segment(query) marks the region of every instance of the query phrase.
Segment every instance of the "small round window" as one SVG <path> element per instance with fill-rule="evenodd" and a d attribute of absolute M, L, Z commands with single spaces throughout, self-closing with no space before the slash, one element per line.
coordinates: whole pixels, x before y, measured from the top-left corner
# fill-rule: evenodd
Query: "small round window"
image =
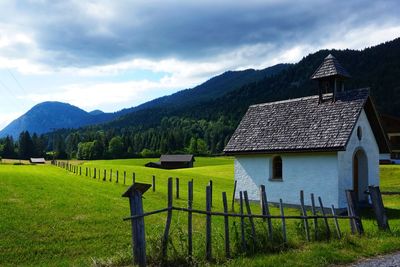
<path fill-rule="evenodd" d="M 357 136 L 360 141 L 362 138 L 362 130 L 361 126 L 358 126 L 357 131 Z"/>

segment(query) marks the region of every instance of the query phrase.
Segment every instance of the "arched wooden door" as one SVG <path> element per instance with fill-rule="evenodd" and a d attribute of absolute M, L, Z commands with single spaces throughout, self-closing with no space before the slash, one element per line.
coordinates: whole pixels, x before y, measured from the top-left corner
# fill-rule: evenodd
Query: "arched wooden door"
<path fill-rule="evenodd" d="M 358 158 L 357 153 L 354 155 L 353 164 L 353 189 L 356 194 L 355 195 L 357 196 L 357 200 L 358 200 L 359 190 L 359 162 Z"/>
<path fill-rule="evenodd" d="M 353 161 L 353 190 L 355 191 L 357 198 L 359 202 L 365 202 L 368 200 L 368 196 L 365 193 L 368 187 L 368 164 L 367 157 L 364 151 L 360 149 L 354 154 Z"/>

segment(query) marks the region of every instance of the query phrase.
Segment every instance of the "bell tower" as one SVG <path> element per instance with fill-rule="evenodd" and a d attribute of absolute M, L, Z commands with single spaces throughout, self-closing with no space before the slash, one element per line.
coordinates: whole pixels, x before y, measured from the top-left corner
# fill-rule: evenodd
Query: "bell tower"
<path fill-rule="evenodd" d="M 318 85 L 319 103 L 323 102 L 328 99 L 324 99 L 324 94 L 332 93 L 331 101 L 334 102 L 336 101 L 336 97 L 338 90 L 344 91 L 344 81 L 351 77 L 349 73 L 344 69 L 338 61 L 333 55 L 329 54 L 324 60 L 311 77 L 312 80 L 318 81 Z"/>

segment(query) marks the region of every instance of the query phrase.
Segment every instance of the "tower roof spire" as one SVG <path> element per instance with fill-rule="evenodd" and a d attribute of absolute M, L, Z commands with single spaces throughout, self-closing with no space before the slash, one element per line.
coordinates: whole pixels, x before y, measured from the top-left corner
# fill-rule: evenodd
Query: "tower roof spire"
<path fill-rule="evenodd" d="M 311 77 L 312 80 L 318 80 L 330 77 L 331 78 L 337 77 L 344 78 L 349 78 L 351 77 L 347 70 L 342 67 L 342 66 L 335 57 L 331 54 L 329 54 L 324 60 Z"/>

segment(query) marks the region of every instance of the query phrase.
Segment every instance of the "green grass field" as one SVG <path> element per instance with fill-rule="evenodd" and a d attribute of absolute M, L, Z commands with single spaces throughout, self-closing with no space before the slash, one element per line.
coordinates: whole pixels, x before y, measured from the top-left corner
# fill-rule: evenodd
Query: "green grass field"
<path fill-rule="evenodd" d="M 205 187 L 211 178 L 214 184 L 214 210 L 222 210 L 221 192 L 226 191 L 230 200 L 233 188 L 233 158 L 204 158 L 198 157 L 193 169 L 169 170 L 150 169 L 143 166 L 149 159 L 78 162 L 82 168 L 82 177 L 53 166 L 0 164 L 0 266 L 49 266 L 126 265 L 131 263 L 131 240 L 130 223 L 121 219 L 129 215 L 128 199 L 120 197 L 129 185 L 123 185 L 123 171 L 127 171 L 127 183 L 132 181 L 132 172 L 135 172 L 137 181 L 151 183 L 152 174 L 157 178 L 156 192 L 149 191 L 144 194 L 144 210 L 148 211 L 166 207 L 167 177 L 180 177 L 181 198 L 173 201 L 175 206 L 186 206 L 187 181 L 194 179 L 194 207 L 205 209 Z M 213 264 L 261 266 L 325 266 L 335 263 L 347 263 L 357 259 L 400 249 L 400 196 L 385 196 L 384 201 L 388 211 L 392 234 L 379 232 L 370 213 L 365 213 L 363 221 L 366 232 L 363 237 L 350 236 L 348 221 L 342 221 L 341 225 L 345 235 L 343 239 L 307 243 L 299 230 L 300 221 L 288 221 L 288 248 L 276 247 L 251 255 L 243 255 L 238 252 L 239 243 L 232 224 L 240 221 L 231 220 L 232 251 L 235 256 L 233 260 L 226 261 L 224 257 L 222 218 L 213 217 Z M 181 260 L 186 254 L 186 213 L 174 212 L 171 232 L 172 242 L 169 246 L 168 256 L 172 264 L 186 264 Z M 167 214 L 158 214 L 146 218 L 146 233 L 149 261 L 157 263 L 160 247 L 160 239 Z M 196 263 L 203 264 L 205 248 L 205 216 L 194 215 L 194 253 Z M 400 191 L 400 166 L 381 166 L 382 191 Z M 85 176 L 85 167 L 100 168 L 103 179 L 103 169 L 113 169 L 113 180 L 104 182 Z M 263 231 L 265 224 L 258 219 L 257 231 Z M 300 214 L 296 209 L 285 209 L 286 214 Z M 259 207 L 255 202 L 252 206 L 253 212 L 260 213 Z M 119 171 L 119 184 L 115 184 L 115 172 Z M 280 230 L 278 221 L 274 229 Z M 272 209 L 272 213 L 277 213 L 278 209 Z"/>

